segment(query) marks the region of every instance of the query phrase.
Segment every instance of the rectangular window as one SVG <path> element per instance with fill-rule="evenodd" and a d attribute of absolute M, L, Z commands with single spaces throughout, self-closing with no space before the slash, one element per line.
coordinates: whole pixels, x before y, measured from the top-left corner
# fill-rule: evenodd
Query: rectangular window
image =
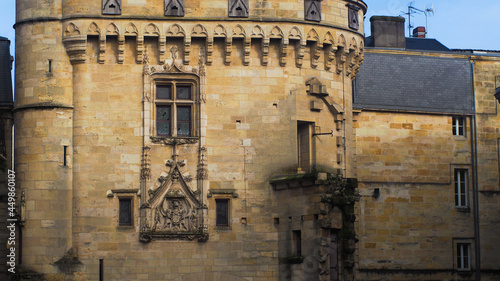
<path fill-rule="evenodd" d="M 296 256 L 302 256 L 302 246 L 301 231 L 299 230 L 295 230 L 293 231 L 292 232 L 292 237 L 293 255 Z"/>
<path fill-rule="evenodd" d="M 462 270 L 469 270 L 471 269 L 470 262 L 470 243 L 457 243 L 457 269 Z"/>
<path fill-rule="evenodd" d="M 193 90 L 194 88 L 192 84 L 177 84 L 175 81 L 169 84 L 160 84 L 156 85 L 156 93 L 155 97 L 156 111 L 156 134 L 159 136 L 184 137 L 189 137 L 193 135 L 193 129 L 194 97 Z"/>
<path fill-rule="evenodd" d="M 122 226 L 132 226 L 132 199 L 130 198 L 119 198 L 119 225 Z"/>
<path fill-rule="evenodd" d="M 467 207 L 468 205 L 467 190 L 467 170 L 461 169 L 456 169 L 454 178 L 455 182 L 455 198 L 456 206 L 459 207 Z"/>
<path fill-rule="evenodd" d="M 456 116 L 452 118 L 453 125 L 452 123 L 453 131 L 453 135 L 457 135 L 464 136 L 465 134 L 465 117 L 461 116 Z"/>
<path fill-rule="evenodd" d="M 310 172 L 311 168 L 311 134 L 310 130 L 311 126 L 311 123 L 305 122 L 301 122 L 299 121 L 297 125 L 297 137 L 298 159 L 298 165 L 301 170 L 306 172 Z"/>
<path fill-rule="evenodd" d="M 217 199 L 215 200 L 216 204 L 216 226 L 221 227 L 229 227 L 229 199 Z"/>

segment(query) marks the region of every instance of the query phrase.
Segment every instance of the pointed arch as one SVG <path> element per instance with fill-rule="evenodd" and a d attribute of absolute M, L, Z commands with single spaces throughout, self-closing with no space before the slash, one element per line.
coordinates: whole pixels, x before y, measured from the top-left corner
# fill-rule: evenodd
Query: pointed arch
<path fill-rule="evenodd" d="M 265 33 L 264 29 L 260 26 L 259 25 L 255 25 L 252 30 L 251 37 L 254 38 L 263 38 L 265 37 Z"/>
<path fill-rule="evenodd" d="M 208 33 L 206 29 L 203 25 L 199 24 L 196 24 L 192 29 L 191 33 L 191 37 L 207 37 L 208 35 Z"/>
<path fill-rule="evenodd" d="M 215 27 L 214 32 L 214 37 L 227 37 L 227 32 L 225 28 L 225 27 L 220 24 L 219 24 Z"/>
<path fill-rule="evenodd" d="M 72 22 L 67 25 L 65 30 L 64 32 L 64 36 L 69 36 L 80 35 L 80 31 L 79 28 Z"/>
<path fill-rule="evenodd" d="M 325 35 L 323 41 L 324 43 L 328 44 L 335 45 L 335 41 L 336 42 L 334 37 L 330 32 L 329 30 Z"/>
<path fill-rule="evenodd" d="M 233 28 L 233 32 L 232 36 L 235 37 L 239 38 L 246 37 L 246 33 L 244 28 L 239 24 L 238 24 Z"/>
<path fill-rule="evenodd" d="M 160 32 L 159 28 L 155 24 L 151 23 L 147 25 L 144 30 L 144 35 L 147 36 L 160 36 Z"/>
<path fill-rule="evenodd" d="M 106 35 L 119 35 L 119 30 L 117 26 L 113 23 L 110 23 L 107 28 L 106 31 Z"/>
<path fill-rule="evenodd" d="M 347 50 L 347 45 L 346 40 L 343 34 L 342 33 L 339 37 L 338 42 L 338 46 L 344 48 L 344 50 L 348 51 Z"/>
<path fill-rule="evenodd" d="M 138 31 L 137 27 L 132 23 L 129 23 L 125 29 L 124 35 L 130 35 L 128 36 L 132 35 L 137 36 L 139 32 Z"/>
<path fill-rule="evenodd" d="M 271 30 L 270 34 L 270 38 L 284 38 L 284 35 L 282 30 L 278 26 L 274 26 Z"/>
<path fill-rule="evenodd" d="M 315 41 L 319 43 L 320 42 L 320 38 L 316 30 L 314 28 L 312 29 L 308 32 L 306 40 L 307 39 L 309 41 Z"/>
<path fill-rule="evenodd" d="M 89 26 L 88 28 L 87 35 L 100 35 L 100 30 L 96 23 L 94 22 L 92 22 Z"/>
<path fill-rule="evenodd" d="M 288 38 L 290 39 L 294 39 L 301 40 L 303 37 L 301 32 L 298 27 L 295 26 L 290 30 Z"/>

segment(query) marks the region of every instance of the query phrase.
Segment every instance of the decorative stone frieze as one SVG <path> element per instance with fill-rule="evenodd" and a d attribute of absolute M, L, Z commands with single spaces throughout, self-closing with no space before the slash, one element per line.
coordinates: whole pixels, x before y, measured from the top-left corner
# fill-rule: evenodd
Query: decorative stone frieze
<path fill-rule="evenodd" d="M 158 42 L 157 46 L 158 62 L 163 65 L 166 60 L 166 46 L 175 38 L 182 38 L 182 46 L 181 53 L 178 57 L 184 65 L 191 65 L 192 38 L 207 38 L 204 45 L 206 65 L 211 65 L 213 61 L 214 49 L 214 38 L 224 38 L 224 45 L 223 60 L 226 65 L 231 65 L 234 47 L 234 38 L 243 39 L 242 51 L 243 57 L 243 65 L 250 65 L 250 54 L 254 40 L 260 40 L 261 65 L 268 66 L 271 40 L 280 40 L 278 57 L 280 66 L 286 66 L 287 58 L 290 54 L 290 50 L 294 51 L 296 67 L 302 68 L 303 63 L 305 47 L 309 45 L 311 49 L 310 63 L 312 68 L 317 68 L 320 64 L 319 58 L 324 58 L 323 69 L 335 71 L 338 75 L 345 70 L 344 74 L 354 76 L 362 62 L 363 48 L 363 38 L 359 34 L 330 28 L 325 26 L 316 26 L 312 27 L 301 24 L 283 24 L 279 25 L 262 23 L 258 25 L 248 26 L 233 23 L 217 24 L 207 23 L 203 24 L 197 23 L 193 25 L 188 21 L 180 23 L 168 24 L 159 24 L 152 22 L 111 20 L 91 21 L 82 20 L 77 22 L 69 22 L 65 24 L 63 40 L 68 54 L 73 62 L 85 63 L 86 37 L 90 35 L 99 37 L 99 44 L 98 63 L 105 63 L 108 36 L 118 36 L 118 54 L 117 63 L 122 64 L 126 55 L 125 41 L 126 37 L 135 37 L 136 63 L 142 63 L 145 49 L 145 43 L 144 36 L 157 38 Z M 102 32 L 102 26 L 106 27 L 106 32 Z M 288 46 L 294 46 L 293 50 Z"/>

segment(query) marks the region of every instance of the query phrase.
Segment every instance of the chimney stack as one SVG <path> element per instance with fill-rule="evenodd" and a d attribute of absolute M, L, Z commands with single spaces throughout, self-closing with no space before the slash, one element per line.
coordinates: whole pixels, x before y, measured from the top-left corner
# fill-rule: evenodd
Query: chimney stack
<path fill-rule="evenodd" d="M 405 19 L 402 17 L 378 16 L 373 16 L 370 18 L 371 26 L 371 34 L 373 41 L 373 47 L 392 48 L 399 48 L 404 49 L 406 48 L 405 27 L 404 28 Z"/>
<path fill-rule="evenodd" d="M 413 30 L 413 37 L 422 38 L 426 38 L 426 31 L 425 27 L 421 26 L 418 27 Z"/>

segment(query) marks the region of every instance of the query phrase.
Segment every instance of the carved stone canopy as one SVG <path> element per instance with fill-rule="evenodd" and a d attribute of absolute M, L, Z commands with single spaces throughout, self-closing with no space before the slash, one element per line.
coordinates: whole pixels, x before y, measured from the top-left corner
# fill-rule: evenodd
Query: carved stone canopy
<path fill-rule="evenodd" d="M 189 185 L 193 178 L 186 172 L 183 173 L 184 161 L 178 161 L 174 159 L 166 162 L 167 167 L 171 167 L 169 173 L 158 178 L 158 187 L 150 189 L 148 192 L 149 198 L 145 204 L 140 207 L 144 213 L 145 219 L 140 232 L 140 241 L 145 242 L 149 242 L 154 239 L 183 239 L 205 241 L 208 239 L 207 227 L 203 225 L 203 211 L 204 207 L 200 198 L 200 192 L 192 190 Z"/>

